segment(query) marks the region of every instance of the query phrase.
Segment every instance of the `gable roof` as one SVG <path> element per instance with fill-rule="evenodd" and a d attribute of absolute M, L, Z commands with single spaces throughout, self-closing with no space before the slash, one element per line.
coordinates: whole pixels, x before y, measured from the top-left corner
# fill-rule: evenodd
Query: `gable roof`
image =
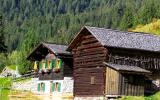
<path fill-rule="evenodd" d="M 150 34 L 134 32 L 126 32 L 115 30 L 102 28 L 94 27 L 84 26 L 77 35 L 74 39 L 70 44 L 67 50 L 73 49 L 72 48 L 75 41 L 78 37 L 79 36 L 81 35 L 79 34 L 83 34 L 82 30 L 88 30 L 90 34 L 91 33 L 103 46 L 110 47 L 123 48 L 130 49 L 134 49 L 147 51 L 160 52 L 160 36 Z"/>
<path fill-rule="evenodd" d="M 70 52 L 66 51 L 67 47 L 66 45 L 61 45 L 49 43 L 43 43 L 45 42 L 41 43 L 31 52 L 27 58 L 29 60 L 33 59 L 31 60 L 35 59 L 33 60 L 39 60 L 43 58 L 45 57 L 43 56 L 45 56 L 50 52 L 54 53 L 56 55 L 62 54 L 65 55 L 70 55 Z M 39 53 L 36 53 L 37 52 Z"/>
<path fill-rule="evenodd" d="M 142 73 L 145 74 L 143 73 L 148 74 L 146 73 L 150 74 L 151 72 L 142 68 L 135 66 L 123 65 L 108 63 L 104 62 L 105 66 L 106 64 L 108 68 L 109 67 L 120 72 L 125 73 L 134 73 L 134 72 L 138 73 Z"/>
<path fill-rule="evenodd" d="M 49 43 L 42 43 L 42 44 L 53 52 L 53 53 L 58 54 L 69 54 L 71 53 L 65 50 L 69 47 L 65 45 L 61 45 Z"/>

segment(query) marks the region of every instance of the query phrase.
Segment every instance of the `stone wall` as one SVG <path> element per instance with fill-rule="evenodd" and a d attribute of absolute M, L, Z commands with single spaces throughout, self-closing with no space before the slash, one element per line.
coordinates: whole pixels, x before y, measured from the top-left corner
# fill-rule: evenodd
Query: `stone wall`
<path fill-rule="evenodd" d="M 24 90 L 29 91 L 36 91 L 37 87 L 36 85 L 37 83 L 37 79 L 33 78 L 30 80 L 21 81 L 17 82 L 13 82 L 12 87 L 12 89 L 17 90 L 19 90 L 26 91 Z"/>

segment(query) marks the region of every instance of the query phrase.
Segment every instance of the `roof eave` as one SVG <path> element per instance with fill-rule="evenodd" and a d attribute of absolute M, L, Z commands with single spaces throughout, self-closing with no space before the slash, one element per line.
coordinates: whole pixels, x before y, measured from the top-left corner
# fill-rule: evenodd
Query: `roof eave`
<path fill-rule="evenodd" d="M 53 52 L 55 51 L 53 51 L 48 47 L 44 44 L 46 43 L 41 42 L 37 47 L 35 47 L 27 58 L 27 60 L 30 60 L 29 57 L 42 45 L 46 48 L 50 50 L 52 53 L 57 54 Z"/>
<path fill-rule="evenodd" d="M 71 51 L 72 50 L 72 46 L 76 38 L 80 35 L 81 31 L 85 29 L 87 27 L 83 26 L 79 32 L 75 35 L 73 40 L 72 40 L 68 46 L 69 47 L 65 50 L 67 51 Z"/>
<path fill-rule="evenodd" d="M 143 51 L 156 53 L 160 53 L 160 51 L 155 51 L 142 49 L 134 48 L 130 48 L 120 47 L 112 46 L 104 45 L 102 42 L 102 44 L 105 48 L 109 47 L 110 48 L 118 48 L 123 49 L 130 50 Z"/>
<path fill-rule="evenodd" d="M 93 32 L 89 30 L 91 29 L 87 28 L 91 26 L 83 26 L 80 31 L 76 34 L 74 38 L 70 43 L 68 46 L 69 47 L 65 50 L 67 51 L 71 51 L 73 46 L 72 45 L 81 33 L 84 29 L 85 29 L 95 37 L 93 38 L 95 38 L 100 42 L 103 47 L 104 45 L 105 44 L 101 42 L 91 33 Z"/>
<path fill-rule="evenodd" d="M 117 69 L 108 65 L 106 62 L 103 62 L 104 65 L 106 65 L 110 68 L 115 70 L 119 72 L 126 73 L 135 73 L 139 74 L 137 73 L 142 74 L 149 74 L 149 75 L 153 72 L 147 71 L 143 71 L 145 72 L 139 71 L 135 71 L 131 70 L 131 71 L 119 69 Z"/>
<path fill-rule="evenodd" d="M 146 72 L 136 71 L 132 71 L 120 70 L 116 70 L 122 73 L 130 73 L 143 74 L 153 74 L 150 72 Z"/>
<path fill-rule="evenodd" d="M 39 46 L 42 45 L 42 41 L 38 46 L 35 47 L 27 57 L 26 59 L 29 60 L 31 59 L 29 59 L 31 55 L 32 55 L 35 50 L 36 52 L 36 48 L 37 50 Z"/>

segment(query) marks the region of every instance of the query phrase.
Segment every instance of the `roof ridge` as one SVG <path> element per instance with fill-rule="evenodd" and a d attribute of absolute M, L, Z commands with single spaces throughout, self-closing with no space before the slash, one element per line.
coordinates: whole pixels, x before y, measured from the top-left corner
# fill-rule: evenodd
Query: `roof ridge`
<path fill-rule="evenodd" d="M 160 53 L 160 36 L 152 34 L 149 34 L 141 32 L 135 32 L 123 31 L 112 29 L 103 28 L 87 26 L 84 26 L 78 33 L 76 36 L 69 45 L 69 46 L 67 50 L 71 49 L 75 46 L 76 42 L 75 39 L 79 39 L 77 37 L 81 36 L 78 34 L 82 34 L 81 32 L 85 29 L 89 31 L 103 46 L 123 48 L 130 49 L 139 50 L 156 52 Z"/>
<path fill-rule="evenodd" d="M 88 26 L 84 26 L 85 28 L 89 27 L 87 28 L 95 28 L 108 30 L 114 30 L 112 29 L 111 29 L 103 27 L 98 27 Z"/>
<path fill-rule="evenodd" d="M 150 36 L 160 37 L 160 36 L 152 33 L 142 32 L 127 32 L 133 34 L 138 34 Z"/>
<path fill-rule="evenodd" d="M 102 29 L 110 31 L 119 32 L 125 33 L 129 34 L 127 33 L 131 34 L 135 34 L 144 35 L 151 36 L 160 37 L 160 36 L 152 33 L 151 35 L 151 33 L 143 32 L 137 32 L 127 31 L 123 31 L 116 29 L 110 29 L 103 27 L 95 27 L 89 26 L 85 26 L 87 29 L 87 27 L 92 28 Z"/>
<path fill-rule="evenodd" d="M 43 44 L 47 44 L 56 45 L 67 46 L 66 44 L 61 44 L 49 42 L 40 42 Z"/>

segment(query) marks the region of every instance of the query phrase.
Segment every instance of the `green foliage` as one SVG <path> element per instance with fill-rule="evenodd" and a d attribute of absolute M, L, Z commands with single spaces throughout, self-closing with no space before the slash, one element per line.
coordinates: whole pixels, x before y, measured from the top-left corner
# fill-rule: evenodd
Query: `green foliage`
<path fill-rule="evenodd" d="M 7 58 L 5 54 L 4 53 L 0 53 L 0 73 L 6 65 L 7 63 Z"/>
<path fill-rule="evenodd" d="M 13 70 L 16 70 L 16 66 L 15 65 L 11 65 L 9 66 L 5 66 Z"/>
<path fill-rule="evenodd" d="M 0 93 L 1 95 L 0 96 L 0 100 L 8 100 L 9 99 L 8 96 L 12 83 L 12 79 L 10 78 L 0 78 L 0 91 L 1 89 Z"/>
<path fill-rule="evenodd" d="M 10 88 L 12 84 L 12 79 L 10 78 L 0 78 L 0 87 L 6 88 Z"/>
<path fill-rule="evenodd" d="M 1 100 L 9 100 L 9 97 L 8 97 L 10 90 L 8 89 L 3 89 L 2 92 L 1 98 L 4 98 Z"/>
<path fill-rule="evenodd" d="M 127 30 L 128 28 L 132 28 L 140 24 L 145 24 L 151 22 L 153 18 L 160 18 L 160 5 L 159 0 L 100 0 L 28 0 L 1 0 L 0 7 L 0 11 L 2 12 L 3 18 L 4 25 L 3 30 L 4 35 L 0 37 L 4 42 L 0 44 L 6 44 L 8 48 L 6 49 L 9 53 L 8 59 L 9 65 L 18 65 L 19 70 L 23 74 L 28 70 L 32 69 L 30 62 L 26 61 L 26 57 L 37 44 L 42 41 L 46 41 L 56 43 L 64 44 L 68 44 L 73 38 L 80 28 L 85 25 L 103 27 L 123 30 Z M 17 54 L 14 53 L 16 50 Z"/>
<path fill-rule="evenodd" d="M 125 96 L 120 99 L 121 100 L 159 100 L 160 96 L 160 92 L 159 92 L 155 94 L 150 96 Z"/>
<path fill-rule="evenodd" d="M 135 32 L 140 32 L 151 33 L 155 34 L 160 35 L 160 20 L 154 19 L 153 20 L 151 23 L 144 25 L 138 25 L 135 29 L 131 30 Z"/>
<path fill-rule="evenodd" d="M 8 56 L 8 65 L 18 65 L 20 61 L 20 59 L 21 59 L 19 55 L 20 55 L 20 52 L 16 51 L 12 51 L 12 53 L 9 53 Z"/>
<path fill-rule="evenodd" d="M 146 99 L 142 96 L 125 96 L 127 97 L 123 97 L 119 100 L 144 100 Z"/>
<path fill-rule="evenodd" d="M 158 0 L 134 0 L 130 1 L 124 0 L 66 0 L 46 0 L 48 1 L 38 0 L 36 1 L 32 0 L 28 1 L 24 0 L 16 0 L 12 1 L 8 0 L 2 0 L 1 6 L 2 8 L 2 12 L 5 17 L 6 23 L 5 23 L 7 27 L 5 29 L 6 37 L 7 37 L 5 41 L 8 47 L 8 51 L 11 51 L 21 47 L 24 43 L 26 37 L 30 37 L 30 35 L 34 36 L 36 40 L 33 39 L 33 41 L 30 39 L 31 42 L 48 41 L 52 42 L 65 43 L 69 43 L 73 37 L 75 33 L 79 30 L 79 28 L 85 25 L 97 26 L 102 27 L 113 28 L 117 28 L 123 30 L 127 30 L 125 29 L 131 28 L 139 24 L 144 24 L 150 22 L 154 18 L 160 18 L 160 3 L 157 4 Z M 62 37 L 64 39 L 59 39 Z"/>
<path fill-rule="evenodd" d="M 0 53 L 5 52 L 6 52 L 7 48 L 5 44 L 4 33 L 4 22 L 3 17 L 1 11 L 0 13 Z"/>

